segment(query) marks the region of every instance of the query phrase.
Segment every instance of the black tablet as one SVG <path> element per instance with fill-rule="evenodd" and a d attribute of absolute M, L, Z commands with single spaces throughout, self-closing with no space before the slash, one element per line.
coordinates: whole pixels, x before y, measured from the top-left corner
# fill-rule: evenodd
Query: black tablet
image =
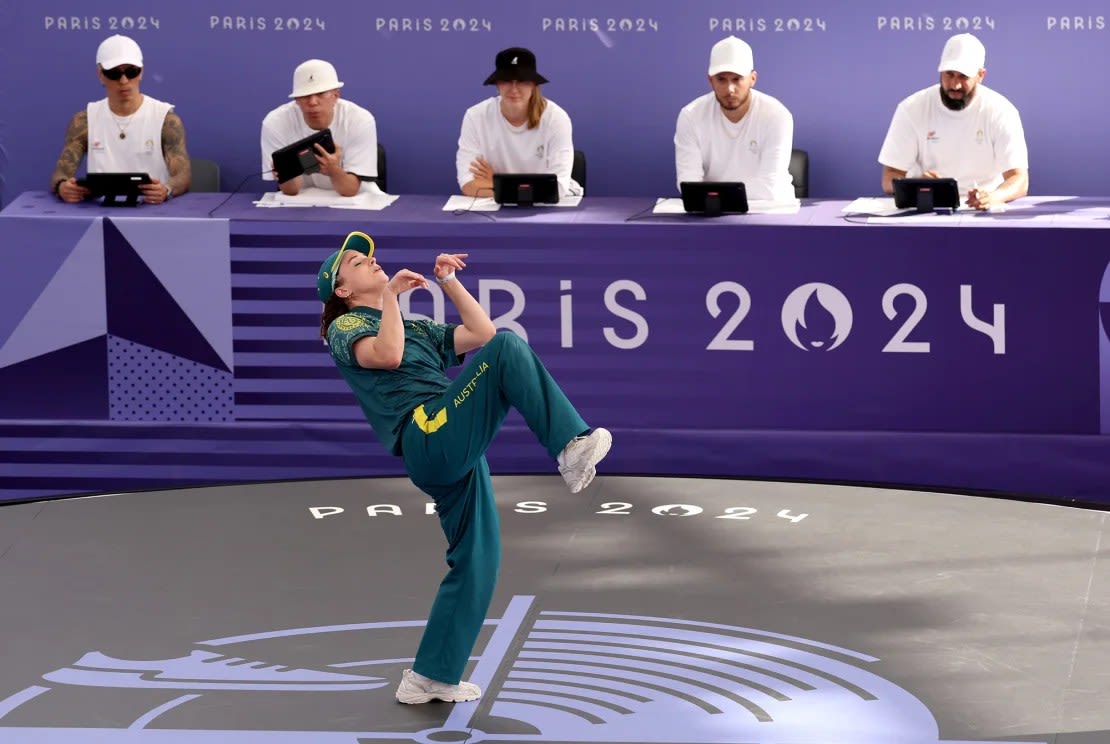
<path fill-rule="evenodd" d="M 271 153 L 278 183 L 283 183 L 302 174 L 311 174 L 319 171 L 319 164 L 315 157 L 315 145 L 319 144 L 329 153 L 335 153 L 335 147 L 330 128 L 324 128 L 302 139 L 281 148 Z"/>
<path fill-rule="evenodd" d="M 136 172 L 112 172 L 110 173 L 89 173 L 83 178 L 76 181 L 78 185 L 89 189 L 94 198 L 104 197 L 103 204 L 107 206 L 137 206 L 140 193 L 139 185 L 152 183 L 149 174 Z"/>
<path fill-rule="evenodd" d="M 493 178 L 494 200 L 500 204 L 526 206 L 543 203 L 554 204 L 559 203 L 559 189 L 556 175 L 551 173 L 494 173 Z"/>
<path fill-rule="evenodd" d="M 914 209 L 919 212 L 931 212 L 939 209 L 956 211 L 960 204 L 959 192 L 956 178 L 897 178 L 892 181 L 895 206 L 900 209 Z"/>
<path fill-rule="evenodd" d="M 711 216 L 726 214 L 742 214 L 748 212 L 748 204 L 744 182 L 721 182 L 703 181 L 701 182 L 681 182 L 680 187 L 684 209 L 687 213 Z"/>

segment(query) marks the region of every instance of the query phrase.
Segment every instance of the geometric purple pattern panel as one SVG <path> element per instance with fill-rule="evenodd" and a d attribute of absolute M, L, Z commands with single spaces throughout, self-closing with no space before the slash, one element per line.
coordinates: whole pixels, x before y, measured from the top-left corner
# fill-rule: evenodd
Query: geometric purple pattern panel
<path fill-rule="evenodd" d="M 0 366 L 5 366 L 46 354 L 106 334 L 106 324 L 102 220 L 80 219 L 57 221 L 30 218 L 5 220 L 0 232 L 3 236 L 3 250 L 6 259 L 13 262 L 0 272 Z M 34 256 L 34 260 L 21 260 L 27 256 Z"/>
<path fill-rule="evenodd" d="M 366 421 L 354 395 L 336 369 L 318 333 L 321 306 L 311 287 L 311 277 L 319 269 L 320 258 L 332 251 L 337 238 L 331 233 L 316 235 L 232 235 L 231 240 L 231 286 L 235 387 L 235 421 Z M 245 223 L 244 232 L 251 230 L 251 223 Z"/>
<path fill-rule="evenodd" d="M 111 421 L 148 422 L 228 422 L 234 420 L 232 373 L 183 358 L 124 339 L 109 335 L 108 340 L 109 416 Z"/>
<path fill-rule="evenodd" d="M 208 340 L 169 293 L 159 279 L 144 262 L 114 224 L 106 220 L 104 224 L 104 253 L 105 261 L 107 324 L 109 334 L 121 337 L 220 369 L 227 369 L 227 364 L 212 347 Z"/>
<path fill-rule="evenodd" d="M 230 279 L 229 226 L 228 220 L 184 218 L 130 219 L 123 217 L 105 218 L 120 231 L 136 254 L 158 279 L 168 293 L 229 367 L 232 361 L 231 300 Z"/>
<path fill-rule="evenodd" d="M 0 419 L 76 420 L 81 419 L 103 420 L 107 416 L 107 403 L 106 336 L 101 336 L 44 354 L 0 369 Z"/>

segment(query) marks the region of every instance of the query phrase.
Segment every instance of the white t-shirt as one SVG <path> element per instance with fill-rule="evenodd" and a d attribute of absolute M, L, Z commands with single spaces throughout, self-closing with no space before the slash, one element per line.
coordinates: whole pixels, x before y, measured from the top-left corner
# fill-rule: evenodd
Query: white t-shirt
<path fill-rule="evenodd" d="M 878 158 L 884 166 L 907 172 L 907 177 L 917 177 L 928 171 L 934 171 L 943 177 L 956 178 L 962 196 L 973 188 L 994 189 L 1004 180 L 1002 174 L 1009 169 L 1028 169 L 1028 154 L 1022 124 L 1016 107 L 1000 94 L 978 83 L 972 102 L 962 111 L 949 110 L 942 102 L 937 84 L 910 95 L 898 104 Z"/>
<path fill-rule="evenodd" d="M 359 176 L 377 177 L 377 140 L 375 119 L 369 111 L 340 97 L 336 102 L 332 121 L 329 125 L 333 141 L 342 149 L 341 164 L 343 170 Z M 273 152 L 310 135 L 315 131 L 305 123 L 303 115 L 295 101 L 289 101 L 268 113 L 262 122 L 261 135 L 262 167 L 264 180 L 275 180 L 271 173 Z M 333 189 L 330 177 L 318 173 L 302 176 L 304 185 L 327 189 Z"/>
<path fill-rule="evenodd" d="M 500 98 L 495 95 L 467 109 L 463 118 L 456 157 L 457 180 L 460 188 L 475 178 L 468 168 L 478 156 L 490 164 L 495 173 L 553 173 L 557 176 L 561 196 L 583 194 L 583 188 L 571 179 L 574 154 L 571 119 L 566 111 L 549 99 L 536 129 L 528 129 L 527 123 L 519 127 L 511 126 L 500 110 Z"/>
<path fill-rule="evenodd" d="M 778 99 L 752 88 L 750 107 L 738 123 L 733 123 L 726 118 L 713 91 L 696 99 L 679 111 L 674 136 L 677 182 L 690 181 L 740 181 L 744 183 L 748 198 L 784 202 L 795 200 L 792 177 L 789 172 L 793 135 L 793 116 Z"/>
<path fill-rule="evenodd" d="M 106 98 L 87 104 L 88 134 L 87 173 L 107 173 L 122 172 L 137 173 L 144 172 L 163 183 L 169 182 L 169 174 L 162 149 L 162 131 L 166 115 L 173 109 L 173 105 L 144 95 L 138 110 L 129 117 L 116 116 L 110 110 Z"/>

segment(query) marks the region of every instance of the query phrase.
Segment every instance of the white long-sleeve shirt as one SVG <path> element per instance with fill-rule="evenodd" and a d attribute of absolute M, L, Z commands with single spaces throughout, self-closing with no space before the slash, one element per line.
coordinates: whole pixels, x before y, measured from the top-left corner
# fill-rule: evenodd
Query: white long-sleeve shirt
<path fill-rule="evenodd" d="M 469 169 L 472 162 L 479 157 L 489 163 L 495 173 L 554 173 L 557 177 L 561 196 L 583 194 L 582 186 L 571 179 L 574 155 L 571 120 L 566 111 L 549 99 L 536 129 L 528 129 L 527 123 L 518 127 L 512 126 L 500 111 L 500 98 L 495 96 L 468 108 L 463 118 L 456 157 L 457 180 L 460 188 L 475 178 Z"/>
<path fill-rule="evenodd" d="M 793 138 L 793 117 L 787 108 L 778 100 L 753 88 L 750 92 L 751 102 L 748 110 L 739 122 L 733 123 L 726 118 L 713 91 L 696 99 L 679 111 L 674 137 L 677 184 L 686 181 L 743 181 L 748 199 L 787 202 L 796 198 L 789 169 Z"/>

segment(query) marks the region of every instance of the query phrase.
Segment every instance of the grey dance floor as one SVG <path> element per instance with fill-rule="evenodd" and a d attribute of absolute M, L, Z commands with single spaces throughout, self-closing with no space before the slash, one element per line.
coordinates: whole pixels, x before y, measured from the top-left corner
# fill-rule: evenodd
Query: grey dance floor
<path fill-rule="evenodd" d="M 577 497 L 553 477 L 495 477 L 505 542 L 502 576 L 468 675 L 487 690 L 476 703 L 402 706 L 392 698 L 401 669 L 410 664 L 433 593 L 444 571 L 442 535 L 421 494 L 402 478 L 288 483 L 116 495 L 0 507 L 0 743 L 353 744 L 376 742 L 590 742 L 776 744 L 913 744 L 978 741 L 1089 744 L 1110 742 L 1110 570 L 1103 545 L 1110 545 L 1106 512 L 956 495 L 805 484 L 604 476 Z"/>

